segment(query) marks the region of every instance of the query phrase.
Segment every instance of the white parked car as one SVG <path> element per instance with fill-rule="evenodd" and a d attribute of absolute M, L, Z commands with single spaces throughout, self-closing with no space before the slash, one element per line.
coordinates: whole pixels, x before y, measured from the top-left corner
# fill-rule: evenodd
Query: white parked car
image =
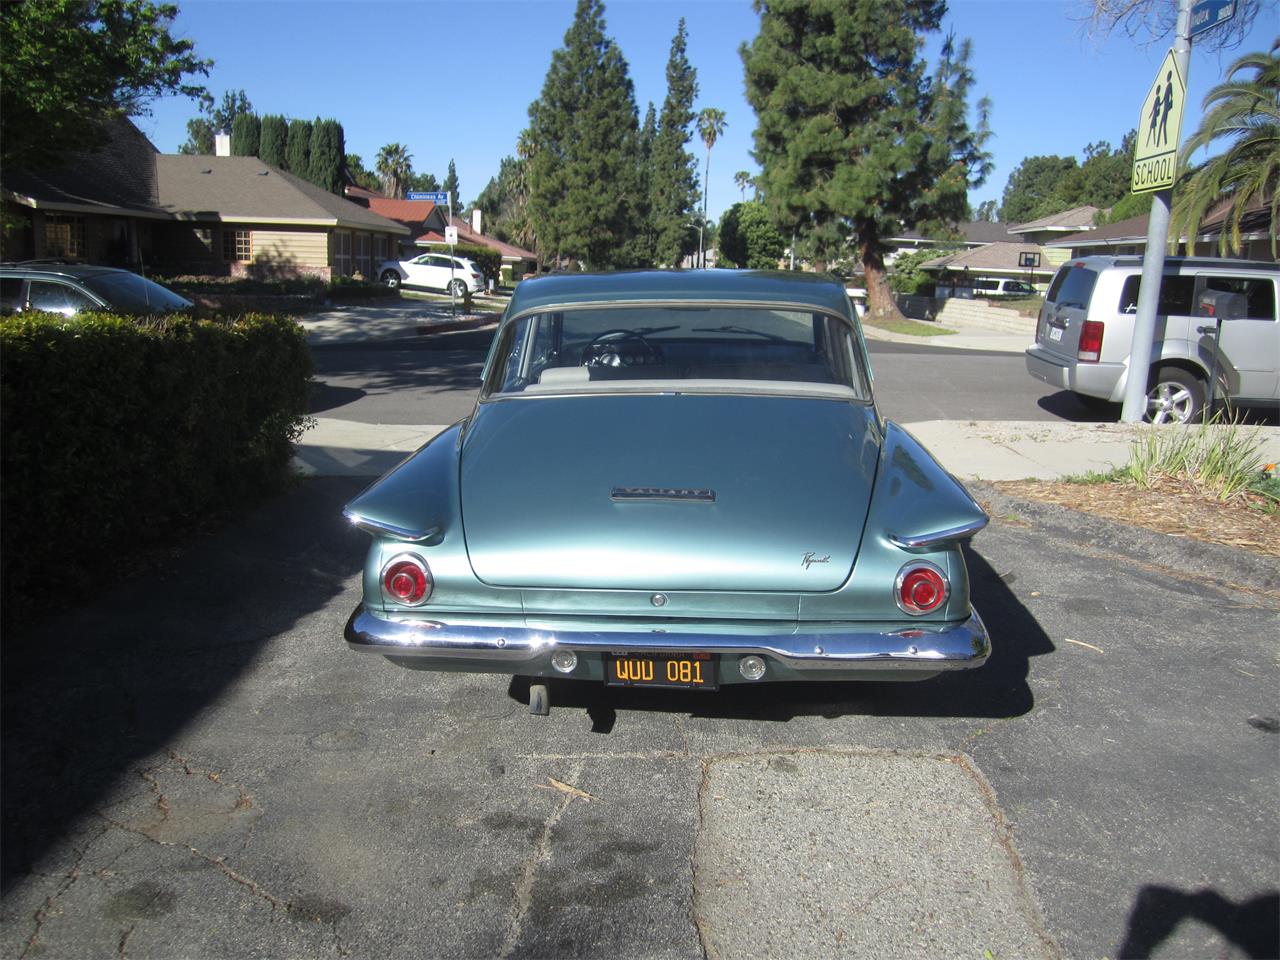
<path fill-rule="evenodd" d="M 406 261 L 385 261 L 379 266 L 378 275 L 380 280 L 395 289 L 400 286 L 449 291 L 460 297 L 468 290 L 473 293 L 482 292 L 486 287 L 485 277 L 477 265 L 469 259 L 436 253 L 428 253 Z"/>

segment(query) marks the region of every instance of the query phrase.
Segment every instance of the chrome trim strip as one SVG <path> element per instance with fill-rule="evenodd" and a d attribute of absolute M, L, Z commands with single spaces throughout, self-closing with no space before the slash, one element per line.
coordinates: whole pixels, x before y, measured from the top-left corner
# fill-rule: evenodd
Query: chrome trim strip
<path fill-rule="evenodd" d="M 946 542 L 968 538 L 979 532 L 989 524 L 989 517 L 984 514 L 982 517 L 963 525 L 915 535 L 887 534 L 887 538 L 893 545 L 905 549 L 918 549 Z"/>
<path fill-rule="evenodd" d="M 343 516 L 355 526 L 375 536 L 385 536 L 402 541 L 415 543 L 429 541 L 439 537 L 442 532 L 442 527 L 437 525 L 421 529 L 412 529 L 362 516 L 348 509 L 343 509 Z"/>
<path fill-rule="evenodd" d="M 669 488 L 647 487 L 613 487 L 610 496 L 611 500 L 620 502 L 629 501 L 673 501 L 715 503 L 716 499 L 715 491 L 707 488 Z"/>
<path fill-rule="evenodd" d="M 891 629 L 876 630 L 873 624 L 799 624 L 801 632 L 785 632 L 789 624 L 778 623 L 778 634 L 714 634 L 697 632 L 694 624 L 688 633 L 533 629 L 514 623 L 508 626 L 451 625 L 440 621 L 383 619 L 370 613 L 361 605 L 352 613 L 344 632 L 348 645 L 355 650 L 394 657 L 415 656 L 457 661 L 476 660 L 501 661 L 516 669 L 548 660 L 558 646 L 581 652 L 699 651 L 721 654 L 752 654 L 773 658 L 799 671 L 850 670 L 918 670 L 931 672 L 978 667 L 988 659 L 991 649 L 988 632 L 976 611 L 960 623 L 893 624 Z"/>

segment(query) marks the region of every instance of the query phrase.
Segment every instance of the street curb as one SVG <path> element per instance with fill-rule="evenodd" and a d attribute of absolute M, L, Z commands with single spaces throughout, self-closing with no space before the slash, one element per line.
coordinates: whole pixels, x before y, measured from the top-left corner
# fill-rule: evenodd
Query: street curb
<path fill-rule="evenodd" d="M 497 324 L 499 320 L 498 316 L 489 315 L 463 318 L 452 320 L 430 323 L 421 323 L 416 325 L 415 332 L 418 336 L 467 330 L 479 329 Z"/>
<path fill-rule="evenodd" d="M 1128 558 L 1135 562 L 1134 577 L 1147 577 L 1154 571 L 1172 571 L 1181 578 L 1198 580 L 1212 586 L 1280 596 L 1280 568 L 1274 558 L 1239 548 L 1167 534 L 1113 519 L 1098 517 L 1057 504 L 1007 495 L 988 481 L 972 480 L 965 483 L 971 494 L 988 508 L 995 526 L 1006 520 L 1011 527 L 1029 521 L 1036 529 L 1047 530 L 1064 541 Z M 1080 558 L 1087 563 L 1087 554 Z"/>

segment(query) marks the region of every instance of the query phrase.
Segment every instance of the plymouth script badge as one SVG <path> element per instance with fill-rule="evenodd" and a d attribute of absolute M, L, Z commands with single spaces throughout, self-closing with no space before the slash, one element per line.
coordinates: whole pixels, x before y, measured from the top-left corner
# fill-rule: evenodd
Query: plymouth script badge
<path fill-rule="evenodd" d="M 614 487 L 611 491 L 611 499 L 615 501 L 681 501 L 705 503 L 714 503 L 717 497 L 714 490 L 703 488 L 626 487 Z"/>
<path fill-rule="evenodd" d="M 825 555 L 821 557 L 817 557 L 814 552 L 806 552 L 802 560 L 802 564 L 807 570 L 814 564 L 822 564 L 830 562 L 830 555 Z"/>

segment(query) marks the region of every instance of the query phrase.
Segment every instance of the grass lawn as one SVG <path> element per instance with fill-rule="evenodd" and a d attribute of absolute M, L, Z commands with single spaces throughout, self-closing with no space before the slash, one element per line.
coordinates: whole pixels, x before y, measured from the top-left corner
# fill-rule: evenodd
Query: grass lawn
<path fill-rule="evenodd" d="M 904 318 L 898 320 L 876 321 L 868 314 L 861 318 L 862 325 L 870 326 L 896 333 L 915 336 L 934 336 L 954 334 L 954 330 L 942 327 L 933 322 L 925 322 Z"/>

